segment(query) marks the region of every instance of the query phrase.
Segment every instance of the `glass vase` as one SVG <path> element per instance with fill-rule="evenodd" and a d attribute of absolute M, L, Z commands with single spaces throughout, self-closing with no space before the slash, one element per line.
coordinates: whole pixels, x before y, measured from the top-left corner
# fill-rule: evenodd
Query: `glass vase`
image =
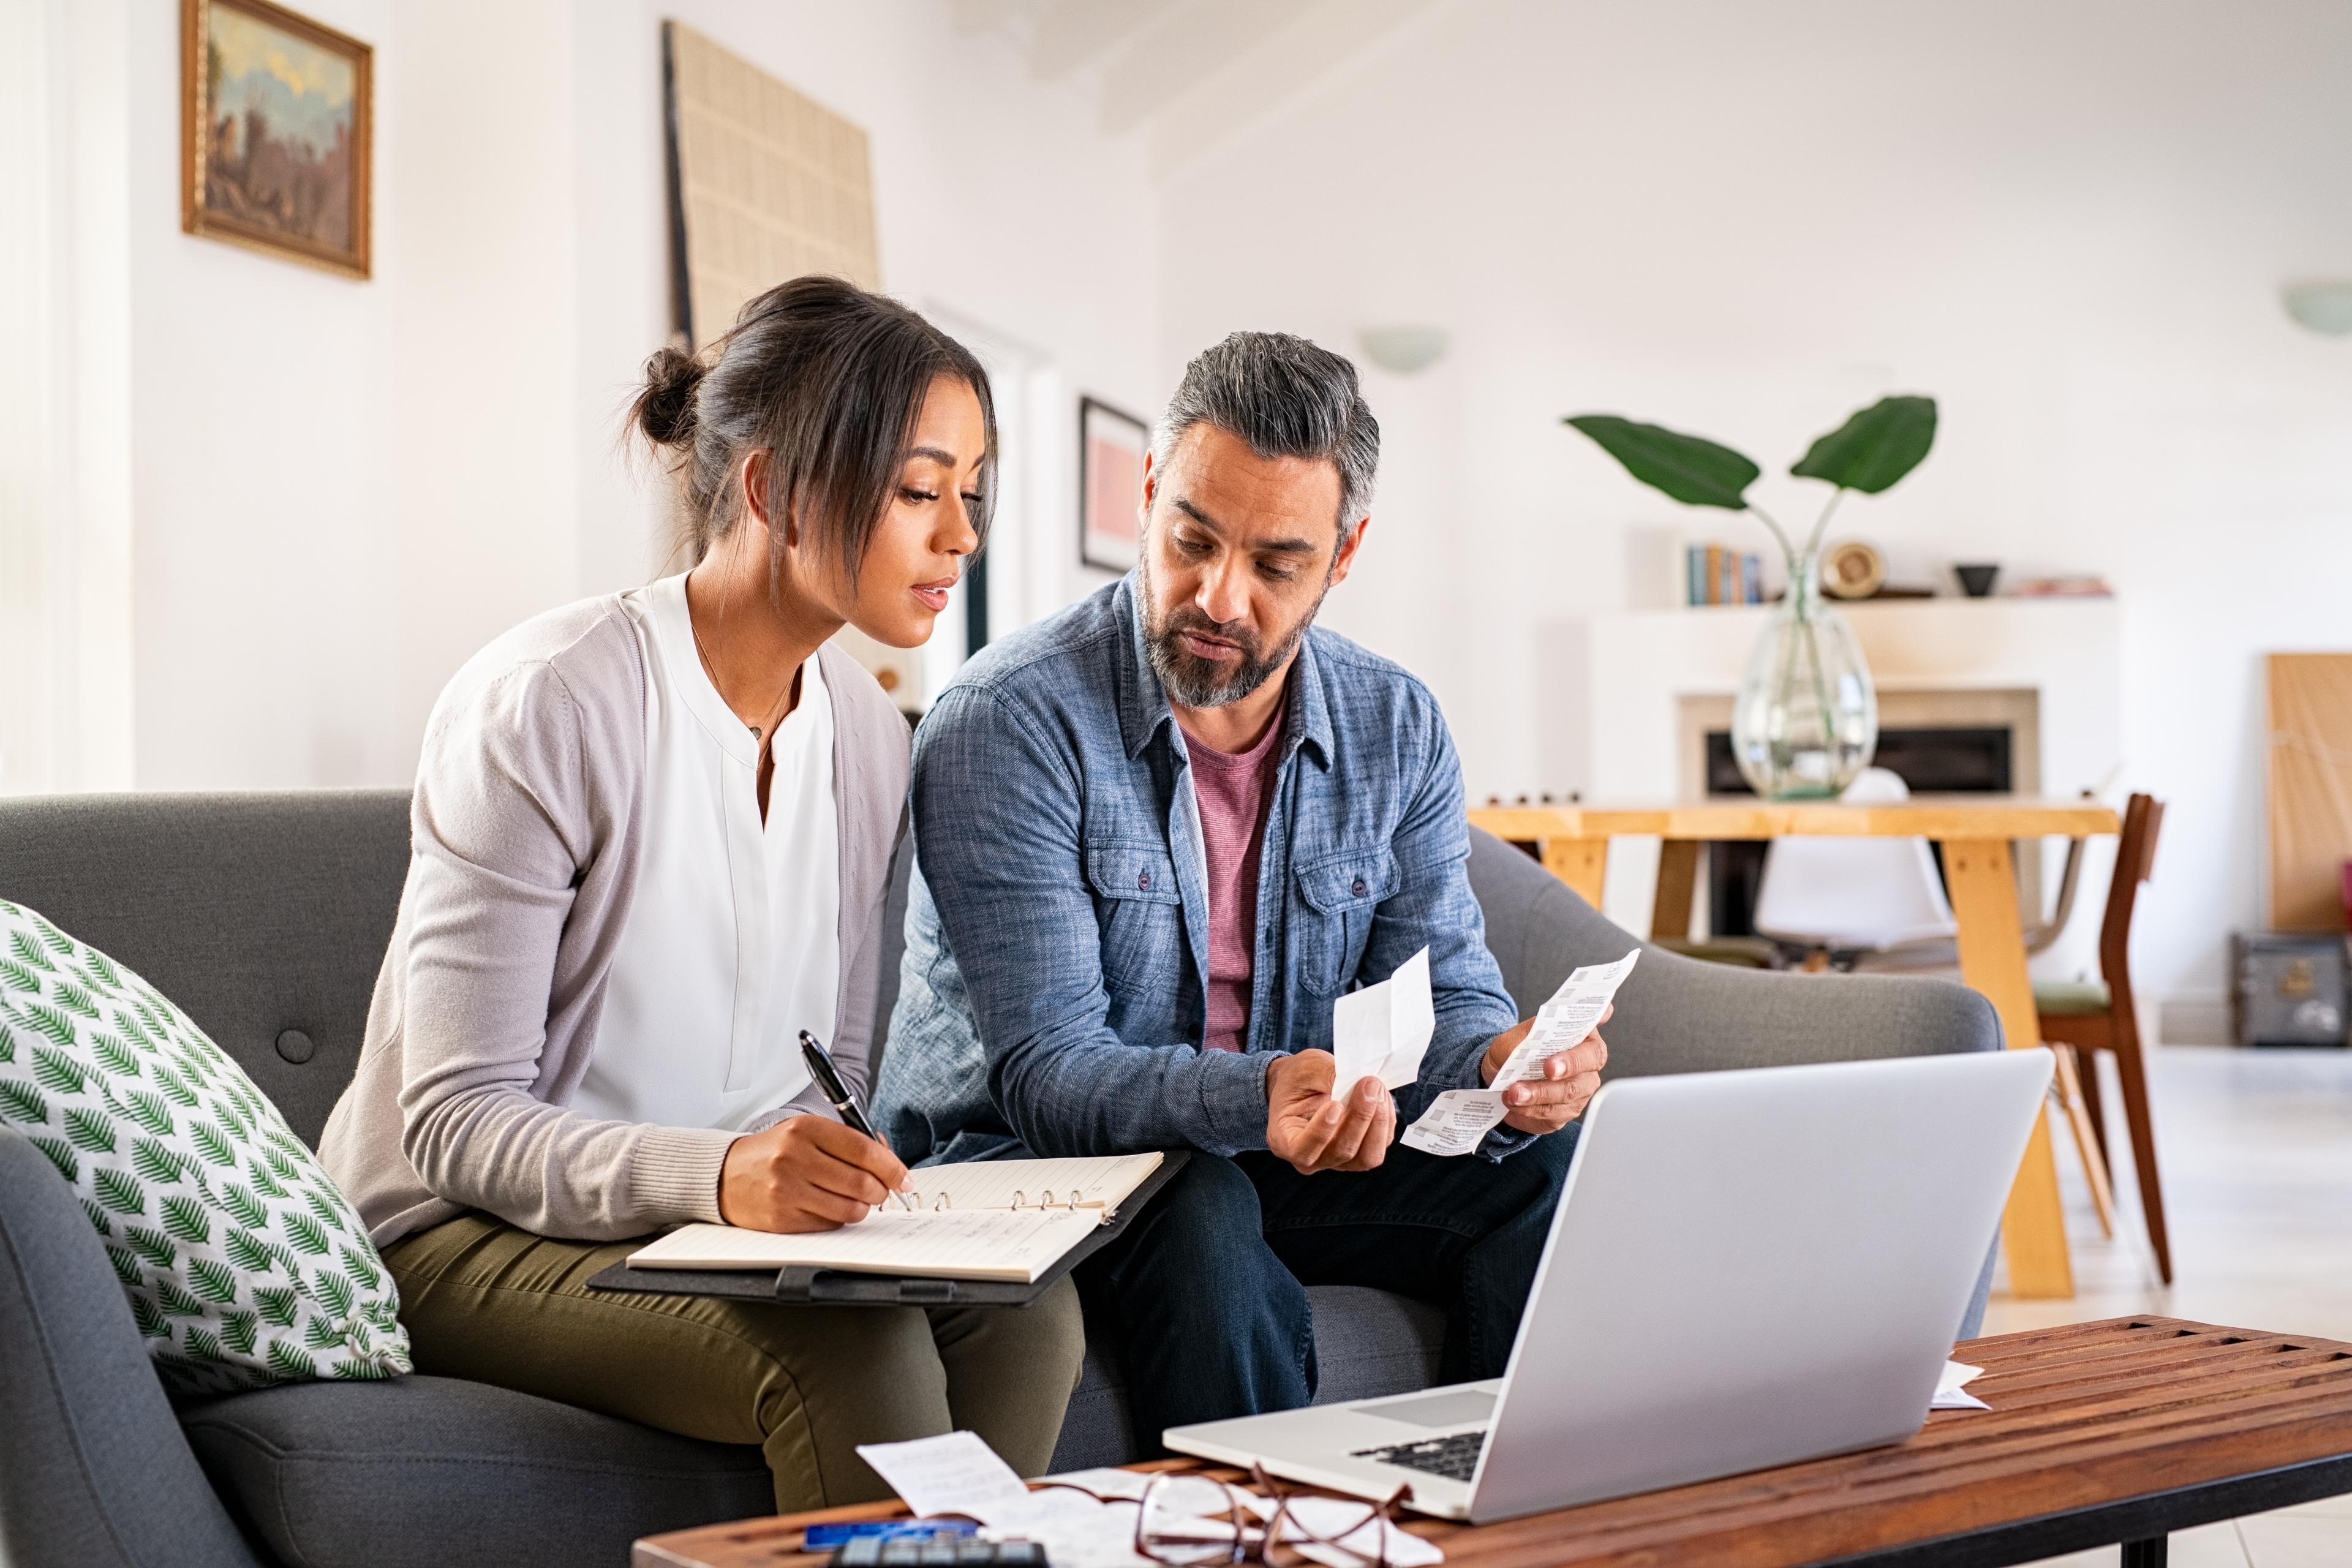
<path fill-rule="evenodd" d="M 1759 796 L 1777 800 L 1834 798 L 1868 764 L 1874 751 L 1878 728 L 1874 687 L 1849 622 L 1822 596 L 1818 557 L 1810 552 L 1789 560 L 1789 588 L 1752 651 L 1734 707 L 1731 739 L 1738 770 Z"/>

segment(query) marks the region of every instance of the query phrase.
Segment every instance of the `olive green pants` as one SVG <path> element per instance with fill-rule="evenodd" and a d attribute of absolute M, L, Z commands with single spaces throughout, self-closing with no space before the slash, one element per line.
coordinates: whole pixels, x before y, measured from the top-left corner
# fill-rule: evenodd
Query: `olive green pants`
<path fill-rule="evenodd" d="M 762 1447 L 782 1513 L 884 1499 L 892 1493 L 855 1451 L 857 1446 L 972 1429 L 1024 1477 L 1046 1471 L 1085 1350 L 1078 1297 L 1066 1278 L 1025 1310 L 809 1307 L 697 1297 L 589 1292 L 584 1282 L 642 1244 L 554 1241 L 475 1212 L 407 1237 L 385 1249 L 418 1372 L 479 1381 L 594 1410 L 690 1437 Z"/>

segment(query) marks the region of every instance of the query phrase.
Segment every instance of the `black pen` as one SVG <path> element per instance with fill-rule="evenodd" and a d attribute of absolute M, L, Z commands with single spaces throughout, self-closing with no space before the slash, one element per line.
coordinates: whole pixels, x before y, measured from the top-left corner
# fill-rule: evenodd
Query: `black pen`
<path fill-rule="evenodd" d="M 821 1092 L 849 1128 L 878 1142 L 882 1142 L 825 1049 L 809 1031 L 803 1030 L 798 1034 L 801 1047 L 811 1075 Z"/>

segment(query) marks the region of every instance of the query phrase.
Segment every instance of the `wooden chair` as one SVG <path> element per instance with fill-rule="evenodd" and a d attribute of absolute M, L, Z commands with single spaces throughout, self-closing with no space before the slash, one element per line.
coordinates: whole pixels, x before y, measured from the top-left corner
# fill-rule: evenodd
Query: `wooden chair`
<path fill-rule="evenodd" d="M 2137 1026 L 2127 956 L 2131 924 L 2139 885 L 2150 878 L 2164 805 L 2144 794 L 2135 794 L 2126 805 L 2100 938 L 2100 982 L 2039 984 L 2035 989 L 2040 1034 L 2046 1043 L 2082 1053 L 2081 1089 L 2102 1163 L 2112 1171 L 2095 1062 L 2087 1053 L 2107 1049 L 2116 1057 L 2144 1212 L 2162 1280 L 2168 1286 L 2174 1279 L 2158 1176 L 2141 1037 Z"/>

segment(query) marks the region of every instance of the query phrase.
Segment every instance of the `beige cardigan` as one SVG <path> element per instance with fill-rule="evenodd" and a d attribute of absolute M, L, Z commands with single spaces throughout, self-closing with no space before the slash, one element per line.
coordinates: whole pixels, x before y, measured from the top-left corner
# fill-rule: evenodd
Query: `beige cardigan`
<path fill-rule="evenodd" d="M 542 1235 L 594 1241 L 635 1236 L 677 1221 L 717 1221 L 719 1173 L 734 1132 L 594 1120 L 566 1108 L 593 1056 L 610 966 L 630 910 L 643 841 L 646 678 L 640 639 L 615 595 L 551 610 L 507 633 L 470 660 L 446 688 L 428 720 L 412 807 L 412 858 L 394 934 L 374 990 L 358 1071 L 331 1116 L 319 1152 L 379 1246 L 477 1208 Z M 904 820 L 908 763 L 908 727 L 870 675 L 830 643 L 819 651 L 835 711 L 835 787 L 840 834 L 840 990 L 833 1049 L 862 1092 L 871 1049 L 887 876 Z"/>

